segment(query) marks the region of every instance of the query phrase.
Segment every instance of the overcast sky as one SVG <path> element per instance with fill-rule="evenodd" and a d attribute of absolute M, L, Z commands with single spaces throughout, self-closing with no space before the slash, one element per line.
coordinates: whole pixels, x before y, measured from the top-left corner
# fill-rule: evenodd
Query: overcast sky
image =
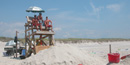
<path fill-rule="evenodd" d="M 48 16 L 50 20 L 52 20 L 55 33 L 56 31 L 55 37 L 58 38 L 130 38 L 130 0 L 1 0 L 0 3 L 0 36 L 13 37 L 15 36 L 15 32 L 17 29 L 20 33 L 19 32 L 19 37 L 24 37 L 24 25 L 26 21 L 26 16 L 33 16 L 34 14 L 35 13 L 29 13 L 24 10 L 28 9 L 31 6 L 37 6 L 45 10 L 45 13 L 42 14 L 43 16 L 44 21 L 46 16 Z M 37 14 L 35 12 L 36 16 Z"/>

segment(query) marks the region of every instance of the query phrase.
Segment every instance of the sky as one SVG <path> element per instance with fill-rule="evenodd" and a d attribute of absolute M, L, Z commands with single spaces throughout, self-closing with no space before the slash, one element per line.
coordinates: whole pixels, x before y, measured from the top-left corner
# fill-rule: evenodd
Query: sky
<path fill-rule="evenodd" d="M 55 33 L 55 38 L 130 38 L 130 0 L 1 0 L 0 3 L 0 36 L 9 37 L 13 37 L 15 36 L 15 32 L 16 30 L 19 31 L 18 35 L 20 38 L 24 38 L 24 29 L 25 31 L 24 25 L 27 21 L 26 16 L 33 16 L 34 14 L 38 15 L 38 13 L 31 13 L 26 12 L 27 9 L 32 6 L 36 6 L 42 8 L 46 12 L 42 14 L 44 21 L 46 16 L 50 17 L 49 18 L 53 23 L 53 28 L 56 34 Z"/>

